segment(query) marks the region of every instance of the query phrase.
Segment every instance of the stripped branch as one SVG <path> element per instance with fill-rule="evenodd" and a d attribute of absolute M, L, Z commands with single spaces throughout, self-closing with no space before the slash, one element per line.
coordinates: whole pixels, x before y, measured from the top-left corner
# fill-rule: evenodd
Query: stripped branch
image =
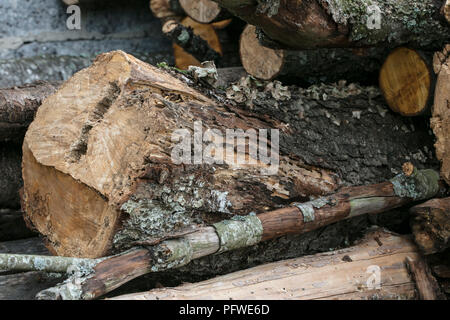
<path fill-rule="evenodd" d="M 93 272 L 81 277 L 76 274 L 57 286 L 41 292 L 36 296 L 40 299 L 94 299 L 143 274 L 181 267 L 193 260 L 205 256 L 250 246 L 260 242 L 293 233 L 304 233 L 341 220 L 367 213 L 380 213 L 416 201 L 430 198 L 436 195 L 440 189 L 438 172 L 428 169 L 419 171 L 413 167 L 405 166 L 405 172 L 384 183 L 371 185 L 345 188 L 333 195 L 319 198 L 305 203 L 294 203 L 289 207 L 256 215 L 238 216 L 219 222 L 207 227 L 201 227 L 195 232 L 187 232 L 143 249 L 135 249 L 104 260 L 92 268 Z"/>

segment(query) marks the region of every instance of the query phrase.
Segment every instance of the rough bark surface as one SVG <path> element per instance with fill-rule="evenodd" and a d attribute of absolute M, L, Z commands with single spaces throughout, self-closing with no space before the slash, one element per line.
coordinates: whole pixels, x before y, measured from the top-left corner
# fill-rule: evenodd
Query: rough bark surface
<path fill-rule="evenodd" d="M 21 173 L 21 159 L 22 161 L 20 146 L 15 144 L 5 143 L 0 146 L 0 208 L 5 208 L 16 209 L 20 207 L 20 200 L 19 191 L 23 184 Z"/>
<path fill-rule="evenodd" d="M 435 54 L 434 61 L 434 69 L 438 76 L 435 90 L 433 111 L 433 115 L 430 121 L 432 129 L 437 139 L 435 146 L 437 158 L 441 161 L 441 176 L 450 186 L 450 45 L 447 45 L 443 51 Z"/>
<path fill-rule="evenodd" d="M 430 152 L 432 141 L 427 129 L 388 111 L 376 89 L 351 86 L 312 87 L 308 89 L 290 88 L 288 100 L 286 89 L 270 82 L 264 89 L 236 85 L 233 90 L 234 96 L 253 90 L 253 100 L 245 100 L 247 105 L 238 106 L 212 90 L 205 88 L 196 90 L 187 85 L 193 81 L 178 73 L 177 78 L 164 70 L 157 69 L 121 52 L 112 52 L 98 57 L 93 66 L 76 74 L 42 105 L 28 131 L 23 145 L 24 205 L 28 220 L 47 238 L 49 249 L 60 255 L 90 257 L 99 257 L 113 250 L 121 250 L 135 241 L 162 237 L 166 234 L 194 224 L 216 222 L 235 214 L 246 214 L 250 211 L 261 212 L 281 207 L 291 202 L 333 192 L 339 186 L 372 183 L 390 179 L 396 169 L 390 166 L 413 160 L 420 167 L 436 164 Z M 280 129 L 280 167 L 275 175 L 261 175 L 262 164 L 241 168 L 232 163 L 201 165 L 192 164 L 176 165 L 171 158 L 173 129 L 185 128 L 192 134 L 195 122 L 200 120 L 204 129 L 257 128 Z M 362 229 L 350 228 L 337 238 L 333 239 L 346 223 L 366 225 L 363 219 L 343 223 L 330 229 L 333 236 L 313 240 L 319 248 L 326 243 L 342 243 L 347 236 Z M 255 250 L 261 256 L 254 259 L 269 259 L 271 246 L 278 251 L 289 240 L 285 238 L 263 245 Z M 314 244 L 306 240 L 299 249 L 299 244 L 286 246 L 286 250 L 313 250 Z M 231 268 L 228 257 L 203 259 L 200 265 L 211 259 L 223 260 L 219 268 Z M 65 99 L 69 91 L 77 99 Z M 239 261 L 241 252 L 231 254 Z"/>
<path fill-rule="evenodd" d="M 434 199 L 411 208 L 410 211 L 412 215 L 411 222 L 415 240 L 422 252 L 426 254 L 431 254 L 442 251 L 450 247 L 450 198 L 445 198 L 443 199 Z"/>
<path fill-rule="evenodd" d="M 439 48 L 449 40 L 449 25 L 445 20 L 441 10 L 444 0 L 428 0 L 384 1 L 378 0 L 370 2 L 362 0 L 308 0 L 304 1 L 290 0 L 269 0 L 265 1 L 249 0 L 242 1 L 228 0 L 214 0 L 222 6 L 249 23 L 261 28 L 267 36 L 285 47 L 293 49 L 308 49 L 320 47 L 377 46 L 388 46 L 409 45 L 419 47 L 430 47 Z M 377 20 L 378 12 L 381 19 Z"/>
<path fill-rule="evenodd" d="M 54 84 L 42 81 L 38 81 L 28 85 L 5 89 L 0 89 L 0 141 L 5 142 L 12 141 L 22 143 L 27 128 L 34 118 L 35 112 L 45 98 L 56 91 L 58 84 Z"/>
<path fill-rule="evenodd" d="M 201 282 L 185 284 L 174 288 L 154 289 L 144 293 L 137 293 L 111 298 L 115 300 L 161 300 L 184 299 L 221 299 L 225 300 L 254 299 L 330 299 L 334 300 L 373 299 L 413 299 L 417 298 L 415 281 L 409 276 L 405 263 L 406 257 L 418 261 L 422 260 L 413 242 L 407 237 L 402 237 L 382 231 L 371 231 L 360 243 L 348 248 L 320 254 L 276 262 L 229 274 Z M 379 267 L 379 277 L 377 278 L 375 266 Z"/>

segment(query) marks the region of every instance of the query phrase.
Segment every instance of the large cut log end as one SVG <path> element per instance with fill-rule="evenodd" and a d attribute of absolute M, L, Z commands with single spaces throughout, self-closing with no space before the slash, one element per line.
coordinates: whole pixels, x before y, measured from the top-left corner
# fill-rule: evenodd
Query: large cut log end
<path fill-rule="evenodd" d="M 28 219 L 35 228 L 47 238 L 49 249 L 58 255 L 82 257 L 96 257 L 104 255 L 109 249 L 113 232 L 118 226 L 119 211 L 118 207 L 119 199 L 131 186 L 130 179 L 136 175 L 143 158 L 140 151 L 149 146 L 145 139 L 145 129 L 137 119 L 145 119 L 152 116 L 143 108 L 140 116 L 129 118 L 135 112 L 124 107 L 111 108 L 121 91 L 131 81 L 149 81 L 143 74 L 155 78 L 151 79 L 154 86 L 186 90 L 162 72 L 120 51 L 100 55 L 91 67 L 80 71 L 44 102 L 27 132 L 23 146 L 23 176 L 24 180 L 23 205 Z"/>
<path fill-rule="evenodd" d="M 421 114 L 429 107 L 432 94 L 433 76 L 432 71 L 427 62 L 417 51 L 407 48 L 402 47 L 393 51 L 387 58 L 381 69 L 379 77 L 379 84 L 385 98 L 390 108 L 394 111 L 406 116 L 413 116 Z"/>

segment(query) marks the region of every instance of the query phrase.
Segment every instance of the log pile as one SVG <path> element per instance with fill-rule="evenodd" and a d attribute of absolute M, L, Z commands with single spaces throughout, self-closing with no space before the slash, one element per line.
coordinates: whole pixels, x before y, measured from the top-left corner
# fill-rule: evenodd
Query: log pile
<path fill-rule="evenodd" d="M 450 87 L 450 43 L 449 1 L 440 0 L 406 0 L 401 2 L 321 0 L 301 1 L 149 0 L 149 8 L 161 22 L 161 31 L 173 42 L 175 67 L 162 62 L 154 66 L 120 50 L 100 54 L 92 64 L 63 83 L 37 82 L 0 90 L 0 252 L 0 299 L 162 299 L 406 299 L 437 300 L 450 294 L 448 257 L 450 232 Z M 156 278 L 159 288 L 130 289 L 134 283 Z M 67 5 L 76 5 L 84 1 L 63 1 Z"/>

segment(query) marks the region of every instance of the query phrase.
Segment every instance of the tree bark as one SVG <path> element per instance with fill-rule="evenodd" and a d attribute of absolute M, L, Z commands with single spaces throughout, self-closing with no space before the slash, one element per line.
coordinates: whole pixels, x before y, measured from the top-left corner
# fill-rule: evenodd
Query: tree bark
<path fill-rule="evenodd" d="M 351 82 L 375 84 L 379 70 L 387 54 L 387 50 L 383 48 L 374 48 L 358 50 L 352 49 L 323 49 L 296 51 L 271 49 L 260 44 L 255 33 L 256 29 L 253 25 L 247 25 L 241 36 L 240 43 L 240 53 L 242 65 L 248 73 L 257 78 L 265 80 L 270 80 L 280 77 L 288 77 L 293 78 L 298 82 L 308 85 L 323 82 L 336 82 L 343 79 Z"/>
<path fill-rule="evenodd" d="M 435 145 L 437 158 L 441 161 L 441 176 L 450 186 L 450 114 L 449 110 L 450 100 L 450 44 L 447 44 L 443 51 L 435 54 L 434 59 L 434 68 L 437 75 L 437 80 L 435 89 L 433 110 L 432 113 L 433 115 L 430 121 L 432 129 L 435 135 L 437 140 Z"/>
<path fill-rule="evenodd" d="M 28 238 L 37 234 L 32 231 L 27 227 L 23 217 L 23 213 L 19 211 L 9 210 L 0 210 L 0 241 L 7 241 Z"/>
<path fill-rule="evenodd" d="M 442 199 L 434 199 L 411 208 L 410 211 L 412 215 L 411 223 L 416 242 L 421 250 L 426 254 L 432 254 L 438 252 L 443 251 L 450 246 L 450 198 L 446 198 Z"/>
<path fill-rule="evenodd" d="M 140 300 L 205 299 L 242 300 L 255 299 L 261 300 L 270 299 L 290 299 L 311 300 L 330 299 L 334 300 L 409 299 L 418 299 L 415 289 L 416 283 L 409 275 L 405 263 L 406 257 L 423 263 L 423 260 L 414 244 L 408 237 L 399 236 L 379 230 L 367 234 L 361 242 L 352 247 L 331 252 L 276 262 L 232 273 L 201 282 L 187 284 L 173 288 L 154 289 L 144 293 L 134 293 L 112 298 L 114 300 Z"/>
<path fill-rule="evenodd" d="M 442 10 L 445 1 L 428 0 L 422 1 L 412 0 L 387 2 L 378 0 L 370 2 L 359 0 L 355 1 L 341 0 L 311 0 L 307 1 L 287 0 L 269 0 L 265 1 L 247 0 L 243 1 L 225 0 L 214 0 L 235 15 L 251 24 L 261 28 L 268 37 L 288 49 L 309 49 L 321 47 L 353 47 L 384 46 L 395 47 L 401 45 L 406 45 L 417 47 L 438 49 L 449 40 L 450 27 L 444 17 Z"/>
<path fill-rule="evenodd" d="M 6 142 L 10 141 L 17 142 L 21 144 L 27 128 L 34 118 L 37 109 L 45 98 L 56 91 L 59 85 L 42 81 L 38 81 L 31 84 L 5 89 L 0 89 L 0 142 Z"/>
<path fill-rule="evenodd" d="M 421 151 L 427 144 L 430 151 L 432 140 L 426 128 L 412 127 L 413 122 L 386 110 L 378 91 L 372 88 L 326 86 L 303 89 L 291 87 L 289 100 L 287 90 L 273 83 L 260 90 L 235 86 L 233 90 L 256 90 L 251 106 L 237 106 L 209 89 L 194 89 L 180 79 L 193 83 L 183 75 L 173 75 L 164 70 L 157 69 L 119 51 L 101 55 L 91 67 L 80 72 L 43 103 L 27 133 L 23 146 L 24 208 L 27 218 L 48 240 L 50 250 L 59 255 L 79 257 L 98 257 L 122 250 L 131 243 L 151 238 L 162 238 L 167 234 L 195 224 L 215 223 L 235 214 L 243 215 L 251 211 L 260 213 L 283 207 L 292 202 L 332 193 L 341 185 L 358 185 L 386 181 L 394 176 L 390 168 L 399 168 L 407 158 L 414 160 L 419 168 L 436 164 L 433 159 Z M 272 176 L 267 173 L 269 166 L 261 162 L 243 167 L 232 157 L 224 157 L 224 164 L 196 164 L 189 160 L 177 165 L 171 155 L 177 145 L 172 138 L 175 129 L 185 128 L 184 133 L 194 133 L 198 140 L 199 124 L 193 121 L 202 121 L 202 127 L 225 132 L 225 129 L 279 129 L 279 168 Z M 270 141 L 275 145 L 276 131 L 272 131 Z M 76 98 L 66 99 L 69 92 Z M 240 155 L 232 148 L 232 155 Z M 209 98 L 205 92 L 214 93 Z"/>
<path fill-rule="evenodd" d="M 16 209 L 20 208 L 20 198 L 19 191 L 23 184 L 21 172 L 21 157 L 20 146 L 15 144 L 3 144 L 0 148 L 0 208 L 5 208 Z"/>

